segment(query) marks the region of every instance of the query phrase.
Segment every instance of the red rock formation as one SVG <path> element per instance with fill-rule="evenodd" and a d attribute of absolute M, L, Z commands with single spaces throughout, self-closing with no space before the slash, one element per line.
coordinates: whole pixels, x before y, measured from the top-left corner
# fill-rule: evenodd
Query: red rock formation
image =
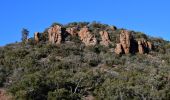
<path fill-rule="evenodd" d="M 67 28 L 66 31 L 73 36 L 76 36 L 78 34 L 77 29 L 76 27 L 71 27 L 73 28 Z"/>
<path fill-rule="evenodd" d="M 126 30 L 122 30 L 120 36 L 120 43 L 117 44 L 115 49 L 115 53 L 118 54 L 124 53 L 127 54 L 132 53 L 136 53 L 138 51 L 140 54 L 149 53 L 149 51 L 153 49 L 153 47 L 152 43 L 145 40 L 146 39 L 141 39 L 136 42 L 136 40 L 134 40 L 132 35 L 131 32 L 130 32 Z M 137 42 L 137 46 L 136 44 Z"/>
<path fill-rule="evenodd" d="M 109 46 L 110 42 L 111 42 L 108 34 L 107 31 L 100 31 L 99 33 L 102 39 L 102 42 L 101 40 L 100 44 L 105 46 Z"/>
<path fill-rule="evenodd" d="M 142 39 L 138 41 L 138 50 L 140 54 L 149 53 L 149 51 L 153 49 L 153 46 L 151 42 L 144 40 L 146 39 Z"/>
<path fill-rule="evenodd" d="M 82 28 L 78 33 L 78 37 L 79 36 L 81 41 L 84 43 L 85 43 L 86 46 L 92 46 L 97 44 L 97 40 L 96 39 L 90 32 L 87 27 Z"/>
<path fill-rule="evenodd" d="M 57 25 L 55 26 L 50 28 L 48 31 L 49 42 L 53 44 L 61 44 L 62 39 L 61 32 L 62 34 L 61 30 L 61 26 Z"/>
<path fill-rule="evenodd" d="M 34 39 L 36 43 L 38 43 L 40 39 L 40 33 L 39 32 L 35 32 L 34 35 Z"/>
<path fill-rule="evenodd" d="M 148 44 L 148 48 L 151 50 L 153 50 L 153 44 L 152 43 L 148 41 L 147 44 Z"/>
<path fill-rule="evenodd" d="M 125 53 L 126 54 L 130 53 L 130 49 L 132 36 L 131 32 L 130 32 L 126 30 L 122 30 L 120 36 L 120 42 L 122 46 Z"/>
<path fill-rule="evenodd" d="M 144 49 L 141 41 L 138 41 L 138 51 L 140 54 L 144 54 Z"/>
<path fill-rule="evenodd" d="M 119 40 L 120 38 L 120 43 L 117 44 L 115 49 L 115 53 L 118 54 L 125 53 L 126 54 L 130 53 L 130 47 L 131 49 L 130 45 L 131 47 L 131 41 L 133 38 L 131 34 L 132 33 L 126 30 L 122 30 L 120 34 Z"/>
<path fill-rule="evenodd" d="M 118 54 L 122 54 L 123 52 L 121 43 L 117 43 L 119 44 L 116 44 L 115 53 Z"/>

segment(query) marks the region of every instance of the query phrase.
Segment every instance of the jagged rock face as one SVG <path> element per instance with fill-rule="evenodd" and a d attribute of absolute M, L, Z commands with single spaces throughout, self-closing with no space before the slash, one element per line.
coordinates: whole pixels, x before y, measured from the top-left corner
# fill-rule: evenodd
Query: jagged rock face
<path fill-rule="evenodd" d="M 141 41 L 138 41 L 138 51 L 140 54 L 144 54 L 144 49 Z"/>
<path fill-rule="evenodd" d="M 61 44 L 62 40 L 62 36 L 61 33 L 62 35 L 61 26 L 57 25 L 55 26 L 50 28 L 48 31 L 49 42 L 53 44 Z"/>
<path fill-rule="evenodd" d="M 138 42 L 138 50 L 140 54 L 149 53 L 149 51 L 153 50 L 153 46 L 151 42 L 147 41 L 144 39 L 140 40 Z"/>
<path fill-rule="evenodd" d="M 97 44 L 97 42 L 96 38 L 92 35 L 90 33 L 89 29 L 86 27 L 82 28 L 78 33 L 78 37 L 79 36 L 81 41 L 84 43 L 85 43 L 86 46 L 93 46 Z"/>
<path fill-rule="evenodd" d="M 110 42 L 111 42 L 109 36 L 108 32 L 106 31 L 100 31 L 99 33 L 102 39 L 102 42 L 101 40 L 100 44 L 105 46 L 109 46 Z"/>
<path fill-rule="evenodd" d="M 126 53 L 124 54 L 134 53 L 132 54 L 139 52 L 140 54 L 149 53 L 149 51 L 153 49 L 153 47 L 152 43 L 145 40 L 146 39 L 141 39 L 137 41 L 135 40 L 134 39 L 131 33 L 132 32 L 130 32 L 126 30 L 122 30 L 120 36 L 120 43 L 117 44 L 115 49 L 115 53 L 118 54 Z"/>
<path fill-rule="evenodd" d="M 147 44 L 148 44 L 148 48 L 151 50 L 153 50 L 153 44 L 152 43 L 148 41 Z"/>
<path fill-rule="evenodd" d="M 126 54 L 130 53 L 130 49 L 132 36 L 130 32 L 126 30 L 122 30 L 120 34 L 119 39 L 120 43 L 116 44 L 115 53 L 118 54 L 125 53 Z"/>
<path fill-rule="evenodd" d="M 123 50 L 125 53 L 126 54 L 130 53 L 131 39 L 133 39 L 131 32 L 130 32 L 126 30 L 122 30 L 120 36 L 120 42 L 123 48 Z"/>
<path fill-rule="evenodd" d="M 123 52 L 121 43 L 117 43 L 119 44 L 116 44 L 115 53 L 118 54 L 122 54 Z"/>
<path fill-rule="evenodd" d="M 71 27 L 73 28 L 67 28 L 66 31 L 72 36 L 76 36 L 78 33 L 77 28 L 75 27 Z"/>
<path fill-rule="evenodd" d="M 35 32 L 34 35 L 34 39 L 36 43 L 38 43 L 40 39 L 40 33 L 39 32 Z"/>

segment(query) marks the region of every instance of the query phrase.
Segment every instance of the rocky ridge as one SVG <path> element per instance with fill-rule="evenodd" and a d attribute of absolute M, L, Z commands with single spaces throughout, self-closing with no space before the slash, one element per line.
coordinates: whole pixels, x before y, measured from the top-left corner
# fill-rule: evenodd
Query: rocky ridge
<path fill-rule="evenodd" d="M 107 47 L 110 45 L 112 45 L 110 38 L 110 34 L 105 30 L 100 31 L 98 34 L 100 35 L 101 39 L 102 40 L 97 40 L 97 38 L 92 34 L 87 26 L 85 26 L 82 28 L 74 27 L 65 29 L 58 25 L 56 25 L 54 26 L 49 28 L 48 31 L 48 39 L 49 43 L 58 45 L 62 43 L 62 41 L 65 42 L 65 40 L 66 36 L 63 34 L 68 34 L 72 36 L 78 36 L 81 41 L 87 46 L 93 46 L 99 43 L 99 44 Z M 142 38 L 140 39 L 135 40 L 132 34 L 132 31 L 130 31 L 122 29 L 120 33 L 119 37 L 117 37 L 119 41 L 119 43 L 117 43 L 115 49 L 114 48 L 115 53 L 120 55 L 121 54 L 129 54 L 129 53 L 133 54 L 137 53 L 142 54 L 149 53 L 152 49 L 153 51 L 153 44 L 145 39 Z M 38 43 L 40 40 L 40 36 L 39 32 L 35 32 L 34 37 L 35 42 Z M 111 31 L 115 31 L 116 30 L 115 28 Z"/>

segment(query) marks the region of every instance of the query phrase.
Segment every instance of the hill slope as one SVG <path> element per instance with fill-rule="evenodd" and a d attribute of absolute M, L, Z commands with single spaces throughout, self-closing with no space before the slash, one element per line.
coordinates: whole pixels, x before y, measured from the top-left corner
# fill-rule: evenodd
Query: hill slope
<path fill-rule="evenodd" d="M 44 100 L 48 99 L 51 100 L 56 99 L 58 100 L 65 99 L 69 100 L 86 99 L 88 98 L 100 100 L 117 99 L 117 100 L 122 99 L 128 100 L 137 99 L 166 99 L 170 98 L 170 46 L 169 42 L 161 39 L 157 38 L 150 37 L 142 33 L 138 32 L 134 32 L 133 35 L 136 38 L 144 38 L 150 41 L 155 45 L 155 49 L 148 54 L 128 54 L 118 55 L 114 53 L 114 48 L 120 33 L 121 28 L 114 31 L 109 30 L 110 25 L 104 25 L 106 24 L 81 22 L 79 23 L 75 22 L 62 26 L 66 28 L 77 26 L 81 27 L 88 26 L 92 34 L 96 34 L 94 35 L 101 40 L 97 33 L 101 30 L 107 30 L 110 36 L 111 41 L 113 45 L 107 47 L 97 44 L 94 46 L 86 46 L 81 42 L 79 38 L 75 37 L 70 37 L 66 38 L 67 42 L 62 43 L 59 45 L 52 45 L 48 43 L 47 30 L 41 33 L 41 41 L 38 43 L 34 43 L 34 39 L 30 39 L 28 43 L 20 43 L 10 44 L 4 47 L 0 48 L 0 83 L 1 87 L 5 88 L 12 94 L 15 99 L 21 99 Z M 53 27 L 56 23 L 52 25 Z"/>

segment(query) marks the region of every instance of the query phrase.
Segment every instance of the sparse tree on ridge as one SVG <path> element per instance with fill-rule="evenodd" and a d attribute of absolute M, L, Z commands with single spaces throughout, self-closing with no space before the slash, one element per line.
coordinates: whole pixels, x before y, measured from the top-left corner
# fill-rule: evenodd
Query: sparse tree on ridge
<path fill-rule="evenodd" d="M 22 39 L 21 37 L 22 42 L 28 41 L 27 40 L 29 35 L 29 31 L 27 29 L 23 28 L 21 32 L 22 34 Z"/>

